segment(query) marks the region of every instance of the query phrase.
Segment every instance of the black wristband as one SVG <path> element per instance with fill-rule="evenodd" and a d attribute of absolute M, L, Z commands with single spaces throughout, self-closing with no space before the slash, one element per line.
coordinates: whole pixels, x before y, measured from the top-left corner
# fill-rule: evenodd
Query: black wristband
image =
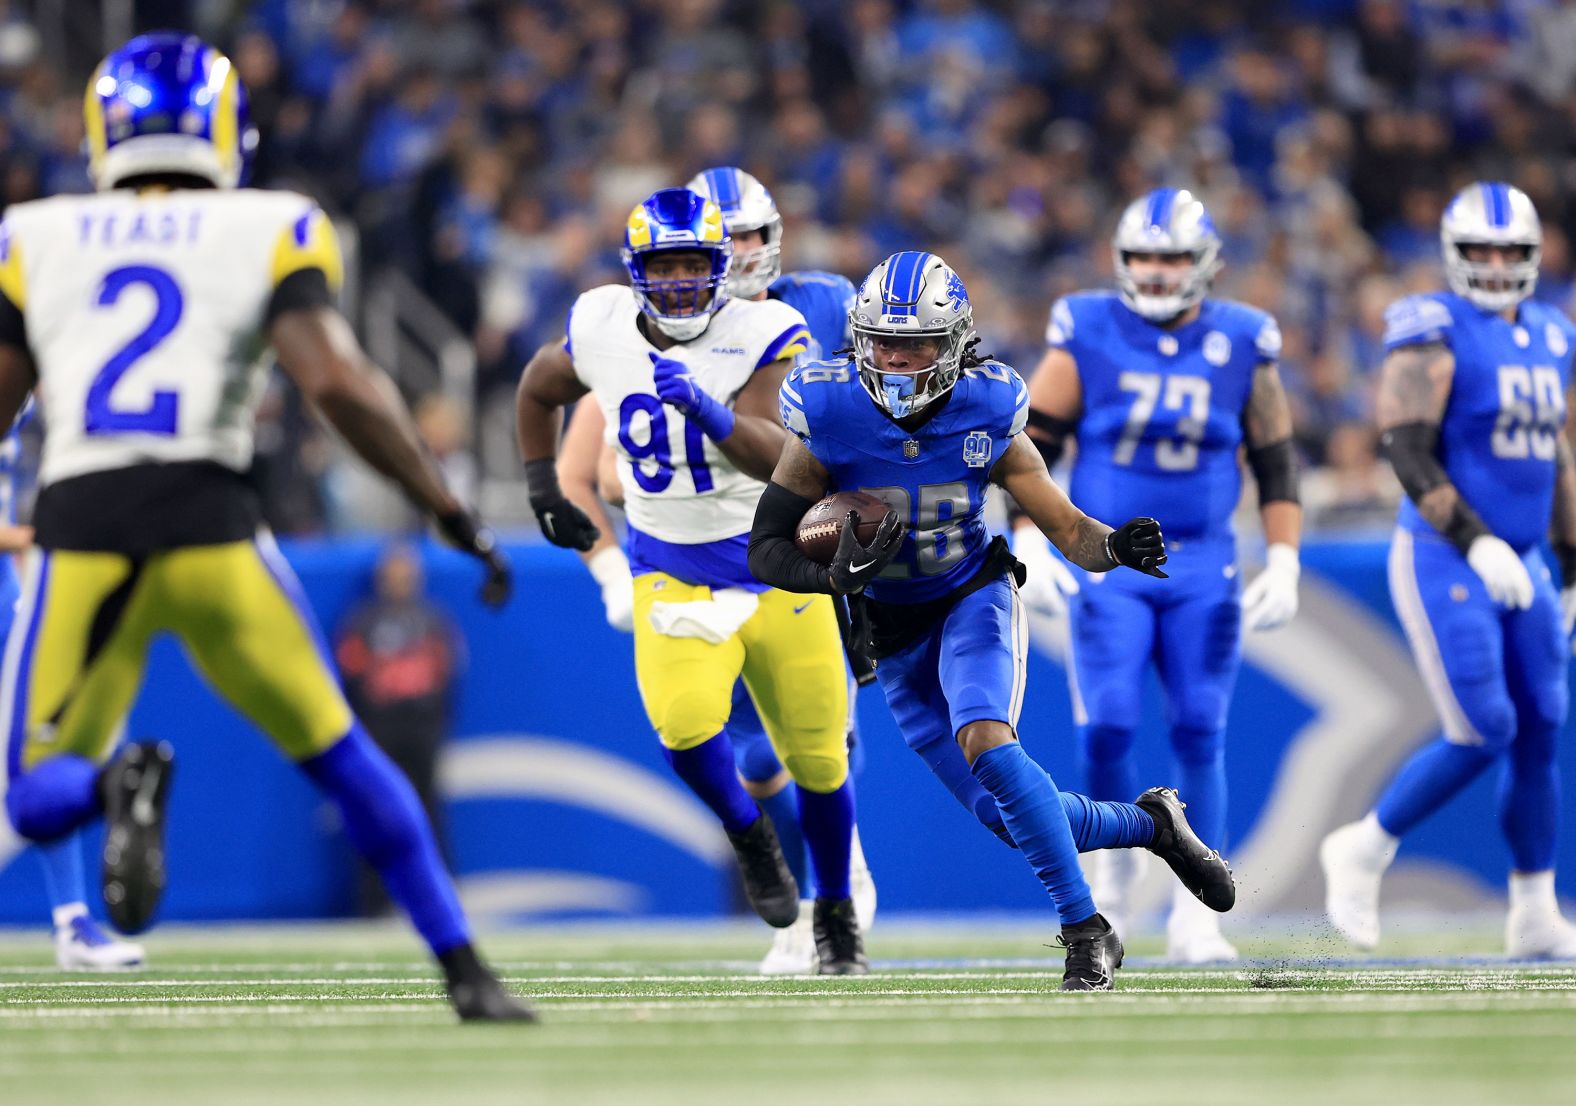
<path fill-rule="evenodd" d="M 1445 537 L 1465 555 L 1477 538 L 1491 534 L 1490 530 L 1474 510 L 1458 495 L 1450 518 L 1443 532 Z"/>
<path fill-rule="evenodd" d="M 1260 505 L 1279 501 L 1299 503 L 1296 454 L 1291 439 L 1287 438 L 1248 450 L 1247 459 L 1256 479 Z"/>
<path fill-rule="evenodd" d="M 538 502 L 560 500 L 564 497 L 557 477 L 555 460 L 550 457 L 527 461 L 522 465 L 529 499 L 534 506 Z"/>

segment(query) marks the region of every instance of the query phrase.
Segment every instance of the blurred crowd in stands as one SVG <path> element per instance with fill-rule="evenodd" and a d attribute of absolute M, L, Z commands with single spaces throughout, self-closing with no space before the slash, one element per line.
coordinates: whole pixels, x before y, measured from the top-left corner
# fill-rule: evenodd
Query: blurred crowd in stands
<path fill-rule="evenodd" d="M 1215 290 L 1275 312 L 1285 332 L 1284 374 L 1293 396 L 1311 526 L 1337 529 L 1385 526 L 1397 494 L 1369 419 L 1385 306 L 1402 293 L 1440 285 L 1437 221 L 1450 194 L 1475 177 L 1507 179 L 1531 194 L 1545 221 L 1544 271 L 1536 295 L 1569 308 L 1576 285 L 1569 242 L 1576 220 L 1576 0 L 531 0 L 198 0 L 162 5 L 232 53 L 262 134 L 253 183 L 306 189 L 358 232 L 361 281 L 391 268 L 404 272 L 476 346 L 475 420 L 457 419 L 452 400 L 429 395 L 424 420 L 438 447 L 478 483 L 513 478 L 509 409 L 519 368 L 539 344 L 560 338 L 566 310 L 579 290 L 624 278 L 616 248 L 628 210 L 646 194 L 715 164 L 739 164 L 769 185 L 786 219 L 785 267 L 834 269 L 857 281 L 887 253 L 917 246 L 940 252 L 965 275 L 986 349 L 1028 373 L 1038 362 L 1049 305 L 1061 293 L 1110 283 L 1109 234 L 1122 204 L 1156 184 L 1191 186 L 1204 197 L 1224 237 L 1226 265 Z M 17 4 L 0 3 L 0 201 L 89 187 L 81 153 L 79 77 L 50 62 Z M 335 527 L 345 516 L 334 451 L 289 394 L 271 397 L 261 465 L 281 531 Z"/>

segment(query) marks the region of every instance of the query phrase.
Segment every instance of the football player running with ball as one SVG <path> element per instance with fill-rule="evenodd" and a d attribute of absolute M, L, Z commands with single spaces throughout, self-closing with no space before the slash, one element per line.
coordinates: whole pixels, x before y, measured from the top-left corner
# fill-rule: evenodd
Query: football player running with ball
<path fill-rule="evenodd" d="M 1379 941 L 1378 887 L 1402 837 L 1492 765 L 1500 764 L 1498 815 L 1512 858 L 1505 951 L 1513 958 L 1576 958 L 1576 929 L 1559 914 L 1553 876 L 1560 803 L 1556 742 L 1567 718 L 1569 635 L 1576 618 L 1576 471 L 1564 429 L 1576 328 L 1561 310 L 1530 298 L 1537 280 L 1542 236 L 1539 217 L 1526 194 L 1501 182 L 1472 183 L 1453 200 L 1442 217 L 1441 238 L 1450 291 L 1408 296 L 1390 307 L 1376 410 L 1386 449 L 1406 494 L 1388 560 L 1390 593 L 1445 733 L 1419 750 L 1398 772 L 1366 818 L 1331 832 L 1319 851 L 1327 882 L 1327 909 L 1334 926 L 1358 948 L 1372 949 Z M 1563 588 L 1557 590 L 1537 546 L 1552 535 Z"/>
<path fill-rule="evenodd" d="M 262 524 L 260 503 L 245 475 L 252 459 L 255 410 L 267 378 L 259 355 L 271 346 L 284 370 L 361 456 L 433 516 L 443 534 L 488 569 L 484 598 L 501 603 L 509 589 L 509 570 L 489 532 L 457 502 L 424 449 L 390 379 L 369 363 L 333 302 L 342 268 L 332 225 L 314 202 L 298 194 L 239 189 L 248 147 L 244 92 L 228 59 L 195 37 L 163 32 L 135 39 L 103 61 L 91 78 L 84 105 L 96 196 L 64 196 L 11 206 L 0 229 L 0 426 L 9 426 L 33 390 L 48 414 L 35 516 L 36 546 L 27 554 L 17 620 L 6 649 L 0 710 L 8 739 L 6 812 L 23 838 L 55 842 L 102 814 L 107 820 L 102 876 L 110 920 L 129 933 L 148 925 L 165 882 L 164 826 L 173 762 L 168 744 L 132 743 L 110 758 L 111 743 L 139 688 L 151 639 L 171 632 L 218 693 L 267 734 L 336 805 L 348 835 L 380 875 L 444 968 L 451 1002 L 465 1020 L 529 1020 L 532 1016 L 478 959 L 456 893 L 414 789 L 351 714 L 295 578 Z"/>
<path fill-rule="evenodd" d="M 1110 990 L 1123 955 L 1119 936 L 1098 912 L 1077 861 L 1080 850 L 1145 847 L 1161 855 L 1190 889 L 1215 910 L 1228 910 L 1235 899 L 1230 869 L 1189 829 L 1175 792 L 1155 787 L 1131 803 L 1098 803 L 1059 789 L 1019 744 L 1016 729 L 1024 687 L 1027 639 L 1014 562 L 1003 539 L 991 539 L 982 516 L 990 484 L 1002 485 L 1070 560 L 1093 573 L 1125 566 L 1160 577 L 1167 555 L 1155 520 L 1137 517 L 1115 530 L 1081 513 L 1051 480 L 1037 449 L 1025 438 L 1028 392 L 1013 368 L 973 354 L 972 309 L 961 278 L 934 254 L 904 251 L 887 259 L 863 282 L 852 313 L 853 355 L 797 367 L 781 388 L 781 415 L 791 434 L 756 512 L 749 563 L 758 578 L 786 590 L 856 597 L 853 623 L 879 661 L 876 673 L 905 740 L 969 809 L 1018 847 L 1055 902 L 1067 951 L 1064 990 Z M 829 566 L 810 559 L 795 544 L 797 529 L 805 513 L 828 491 L 864 491 L 890 507 L 871 541 L 860 544 L 851 511 Z"/>
<path fill-rule="evenodd" d="M 733 252 L 720 207 L 690 190 L 676 188 L 657 191 L 630 214 L 622 253 L 633 286 L 607 285 L 582 294 L 572 308 L 565 340 L 539 349 L 522 375 L 517 397 L 517 427 L 532 506 L 550 542 L 582 551 L 592 548 L 600 532 L 560 489 L 555 470 L 559 409 L 590 393 L 614 432 L 628 524 L 637 677 L 644 705 L 672 769 L 718 817 L 735 850 L 749 899 L 761 918 L 776 928 L 792 927 L 800 913 L 799 891 L 770 820 L 740 782 L 726 729 L 741 674 L 779 757 L 797 784 L 800 821 L 817 881 L 813 926 L 821 974 L 861 974 L 869 970 L 850 893 L 850 848 L 855 815 L 845 736 L 849 695 L 834 607 L 825 595 L 795 595 L 760 584 L 747 566 L 747 538 L 754 505 L 787 436 L 776 418 L 777 390 L 794 359 L 811 341 L 802 314 L 782 302 L 733 299 L 725 291 Z"/>
<path fill-rule="evenodd" d="M 1153 503 L 1168 538 L 1173 578 L 1165 584 L 1134 574 L 1086 578 L 1082 588 L 1029 519 L 1020 520 L 1012 548 L 1029 566 L 1030 588 L 1045 606 L 1070 606 L 1070 683 L 1090 796 L 1107 800 L 1132 794 L 1139 771 L 1134 750 L 1146 668 L 1157 670 L 1164 693 L 1177 786 L 1187 798 L 1189 818 L 1202 840 L 1219 851 L 1226 848 L 1225 722 L 1240 663 L 1242 624 L 1264 631 L 1288 622 L 1297 608 L 1300 521 L 1291 415 L 1277 367 L 1281 338 L 1275 319 L 1256 308 L 1207 295 L 1222 245 L 1205 206 L 1189 192 L 1161 187 L 1127 206 L 1111 243 L 1119 291 L 1081 292 L 1058 301 L 1052 309 L 1045 356 L 1030 382 L 1029 437 L 1053 466 L 1071 435 L 1079 442 L 1069 490 L 1086 508 L 1116 518 Z M 1237 951 L 1221 933 L 1218 916 L 1178 890 L 1167 922 L 1168 959 L 1193 964 L 1237 959 Z M 1242 448 L 1256 477 L 1268 565 L 1242 593 L 1232 516 L 1240 497 Z M 1128 917 L 1141 854 L 1111 850 L 1096 859 L 1094 885 L 1113 917 Z"/>

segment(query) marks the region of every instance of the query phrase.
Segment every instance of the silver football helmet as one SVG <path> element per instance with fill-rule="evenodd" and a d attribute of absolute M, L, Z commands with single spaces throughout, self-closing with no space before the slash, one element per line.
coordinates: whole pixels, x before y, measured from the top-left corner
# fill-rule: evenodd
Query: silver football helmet
<path fill-rule="evenodd" d="M 689 189 L 711 200 L 721 208 L 729 235 L 735 237 L 735 251 L 727 286 L 728 294 L 741 299 L 750 299 L 767 289 L 781 274 L 782 218 L 769 191 L 753 175 L 734 167 L 716 167 L 696 175 L 687 185 Z M 761 246 L 748 250 L 737 249 L 737 236 L 740 232 L 761 230 L 764 240 Z"/>
<path fill-rule="evenodd" d="M 973 329 L 971 304 L 962 280 L 940 257 L 926 252 L 906 251 L 889 257 L 872 271 L 860 287 L 849 316 L 860 381 L 874 402 L 894 418 L 903 418 L 923 410 L 947 394 L 956 383 Z M 875 345 L 879 338 L 934 338 L 939 345 L 934 361 L 917 370 L 883 371 L 876 366 Z"/>
<path fill-rule="evenodd" d="M 1440 237 L 1447 278 L 1452 291 L 1487 311 L 1500 311 L 1513 306 L 1532 294 L 1537 282 L 1541 253 L 1542 230 L 1538 215 L 1530 198 L 1523 191 L 1502 182 L 1479 182 L 1468 186 L 1453 199 L 1441 219 Z M 1475 245 L 1495 245 L 1526 248 L 1525 258 L 1503 266 L 1467 260 L 1464 248 Z"/>
<path fill-rule="evenodd" d="M 1203 299 L 1220 268 L 1221 239 L 1203 203 L 1188 191 L 1162 187 L 1131 203 L 1121 215 L 1112 243 L 1114 268 L 1119 292 L 1126 305 L 1145 319 L 1159 323 L 1176 317 Z M 1192 266 L 1176 283 L 1164 285 L 1137 280 L 1128 262 L 1128 254 L 1186 254 L 1192 257 Z"/>

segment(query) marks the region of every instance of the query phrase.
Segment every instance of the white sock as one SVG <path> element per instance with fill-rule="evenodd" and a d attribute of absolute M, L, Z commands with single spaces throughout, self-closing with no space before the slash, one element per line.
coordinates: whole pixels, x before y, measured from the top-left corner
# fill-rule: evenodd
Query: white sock
<path fill-rule="evenodd" d="M 52 920 L 54 928 L 59 929 L 68 927 L 73 920 L 88 914 L 88 910 L 84 902 L 79 901 L 63 904 L 52 909 Z"/>
<path fill-rule="evenodd" d="M 1395 857 L 1399 842 L 1399 838 L 1385 830 L 1380 823 L 1376 812 L 1370 812 L 1358 825 L 1357 841 L 1364 857 L 1382 869 L 1388 867 Z"/>
<path fill-rule="evenodd" d="M 1551 869 L 1539 872 L 1511 872 L 1509 878 L 1509 889 L 1510 909 L 1514 911 L 1531 911 L 1539 913 L 1558 913 L 1554 882 L 1554 871 Z"/>

